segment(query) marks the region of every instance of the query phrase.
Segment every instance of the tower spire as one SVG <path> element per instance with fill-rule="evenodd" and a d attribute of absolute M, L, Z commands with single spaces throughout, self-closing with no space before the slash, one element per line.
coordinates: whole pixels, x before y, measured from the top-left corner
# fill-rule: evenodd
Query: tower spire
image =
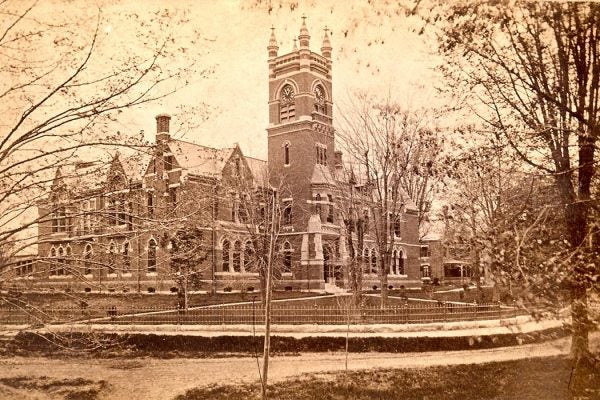
<path fill-rule="evenodd" d="M 322 55 L 326 58 L 331 58 L 331 53 L 332 49 L 328 33 L 329 29 L 328 30 L 327 25 L 324 29 L 324 36 L 322 45 L 321 50 Z"/>
<path fill-rule="evenodd" d="M 277 57 L 279 47 L 275 36 L 275 29 L 273 25 L 271 28 L 271 34 L 268 46 L 267 48 L 269 57 L 272 58 Z"/>
<path fill-rule="evenodd" d="M 302 25 L 300 30 L 300 34 L 298 38 L 300 43 L 300 49 L 308 49 L 309 47 L 309 41 L 310 37 L 306 24 L 306 17 L 304 14 L 302 17 L 303 20 Z"/>

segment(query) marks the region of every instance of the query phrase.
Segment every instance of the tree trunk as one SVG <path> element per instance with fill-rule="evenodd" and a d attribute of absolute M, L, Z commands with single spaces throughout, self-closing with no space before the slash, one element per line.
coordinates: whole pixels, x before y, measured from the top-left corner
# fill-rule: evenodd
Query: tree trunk
<path fill-rule="evenodd" d="M 261 398 L 264 400 L 268 399 L 267 394 L 268 373 L 270 349 L 270 335 L 271 313 L 271 275 L 272 263 L 270 259 L 267 265 L 266 287 L 264 311 L 265 313 L 265 328 L 264 337 L 263 360 L 262 374 L 261 391 Z"/>

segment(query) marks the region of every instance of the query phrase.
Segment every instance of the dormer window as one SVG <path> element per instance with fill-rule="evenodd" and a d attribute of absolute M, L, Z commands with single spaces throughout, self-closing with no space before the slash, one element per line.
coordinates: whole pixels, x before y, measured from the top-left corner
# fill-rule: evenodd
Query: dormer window
<path fill-rule="evenodd" d="M 292 86 L 287 84 L 281 89 L 280 106 L 280 121 L 281 123 L 293 120 L 295 119 L 295 95 L 294 90 Z"/>

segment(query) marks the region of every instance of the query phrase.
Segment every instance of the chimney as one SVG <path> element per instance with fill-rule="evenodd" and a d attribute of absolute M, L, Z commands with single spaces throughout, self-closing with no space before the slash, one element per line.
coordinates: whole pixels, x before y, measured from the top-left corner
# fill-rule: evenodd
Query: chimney
<path fill-rule="evenodd" d="M 168 141 L 170 138 L 169 127 L 171 116 L 167 114 L 160 114 L 155 117 L 157 124 L 156 142 L 163 141 Z"/>
<path fill-rule="evenodd" d="M 334 164 L 336 169 L 340 169 L 343 168 L 342 157 L 343 152 L 339 150 L 334 152 Z"/>

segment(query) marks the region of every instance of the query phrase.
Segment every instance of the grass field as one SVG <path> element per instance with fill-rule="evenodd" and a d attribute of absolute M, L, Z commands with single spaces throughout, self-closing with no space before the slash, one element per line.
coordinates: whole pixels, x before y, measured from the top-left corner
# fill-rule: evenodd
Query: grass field
<path fill-rule="evenodd" d="M 571 382 L 579 389 L 568 389 L 571 376 L 571 363 L 564 357 L 554 357 L 474 365 L 465 365 L 416 369 L 401 369 L 369 370 L 360 372 L 308 375 L 278 383 L 269 387 L 269 398 L 281 400 L 340 400 L 344 399 L 363 400 L 401 400 L 533 400 L 595 400 L 600 399 L 600 365 L 590 366 L 586 369 L 583 379 Z M 208 399 L 217 400 L 244 399 L 260 399 L 259 385 L 229 385 L 193 389 L 175 399 L 180 400 L 193 400 Z"/>

